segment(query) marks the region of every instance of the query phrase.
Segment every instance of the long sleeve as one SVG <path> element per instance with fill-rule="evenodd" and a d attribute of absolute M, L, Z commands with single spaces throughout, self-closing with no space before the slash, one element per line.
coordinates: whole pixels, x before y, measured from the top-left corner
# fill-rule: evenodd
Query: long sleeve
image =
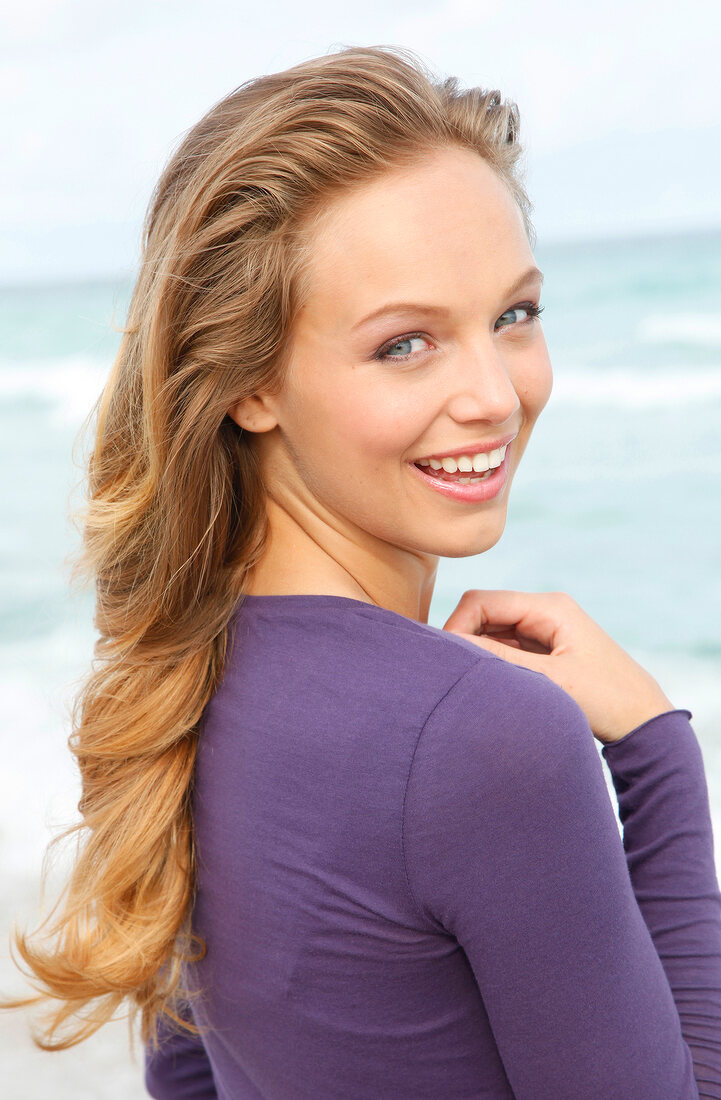
<path fill-rule="evenodd" d="M 602 753 L 610 768 L 618 802 L 629 871 L 634 892 L 666 974 L 680 1018 L 682 1033 L 691 1051 L 700 1097 L 721 1098 L 721 901 L 714 862 L 714 846 L 708 794 L 701 750 L 690 722 L 691 711 L 674 710 L 644 723 L 618 742 L 604 747 Z"/>
<path fill-rule="evenodd" d="M 145 1048 L 145 1085 L 149 1095 L 157 1100 L 217 1100 L 218 1096 L 209 1059 L 200 1037 L 174 1031 L 161 1019 L 158 1029 L 160 1042 L 155 1050 Z"/>
<path fill-rule="evenodd" d="M 581 707 L 548 678 L 495 658 L 483 659 L 456 682 L 431 713 L 418 739 L 407 786 L 403 820 L 403 842 L 409 887 L 423 918 L 456 937 L 472 969 L 515 1100 L 692 1100 L 721 1097 L 721 903 L 712 856 L 710 815 L 700 752 L 686 710 L 657 716 L 603 752 L 619 794 L 626 835 L 622 841 L 593 735 Z"/>

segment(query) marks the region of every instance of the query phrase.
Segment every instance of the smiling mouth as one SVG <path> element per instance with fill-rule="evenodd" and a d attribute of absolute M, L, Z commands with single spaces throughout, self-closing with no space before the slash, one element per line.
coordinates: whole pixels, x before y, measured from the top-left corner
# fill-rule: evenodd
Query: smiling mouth
<path fill-rule="evenodd" d="M 442 458 L 430 458 L 420 459 L 412 463 L 424 474 L 432 478 L 453 483 L 469 484 L 479 482 L 489 477 L 503 465 L 511 440 L 504 444 L 491 450 L 472 453 L 449 455 Z"/>
<path fill-rule="evenodd" d="M 493 474 L 498 467 L 490 468 L 482 473 L 460 471 L 452 472 L 448 472 L 444 469 L 436 470 L 428 466 L 422 465 L 418 463 L 413 463 L 425 475 L 443 481 L 459 483 L 474 483 L 482 481 L 493 475 Z"/>

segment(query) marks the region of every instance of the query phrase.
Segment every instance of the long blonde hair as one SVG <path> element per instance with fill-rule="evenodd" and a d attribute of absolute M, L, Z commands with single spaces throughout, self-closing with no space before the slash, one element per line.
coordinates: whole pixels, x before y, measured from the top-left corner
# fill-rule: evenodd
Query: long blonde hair
<path fill-rule="evenodd" d="M 161 1012 L 178 1022 L 185 962 L 202 957 L 203 945 L 190 931 L 195 875 L 191 806 L 193 770 L 203 711 L 224 673 L 230 616 L 243 595 L 246 576 L 263 555 L 268 536 L 261 471 L 249 438 L 226 413 L 249 394 L 282 388 L 294 317 L 307 292 L 306 273 L 315 217 L 333 196 L 394 166 L 421 160 L 430 150 L 456 145 L 473 149 L 497 171 L 516 199 L 530 241 L 535 237 L 519 166 L 518 109 L 494 90 L 460 89 L 457 78 L 437 79 L 412 52 L 394 46 L 347 48 L 244 83 L 207 111 L 171 156 L 152 195 L 143 230 L 141 263 L 117 357 L 91 416 L 97 417 L 87 467 L 87 503 L 81 514 L 83 542 L 73 571 L 95 584 L 95 658 L 73 704 L 70 744 L 82 777 L 81 820 L 56 840 L 76 834 L 78 854 L 61 898 L 34 936 L 58 913 L 39 946 L 19 931 L 13 938 L 38 993 L 4 1006 L 51 1002 L 51 1011 L 35 1044 L 47 1050 L 63 1049 L 89 1037 L 127 1003 L 131 1022 L 140 1011 L 142 1039 L 153 1041 Z"/>

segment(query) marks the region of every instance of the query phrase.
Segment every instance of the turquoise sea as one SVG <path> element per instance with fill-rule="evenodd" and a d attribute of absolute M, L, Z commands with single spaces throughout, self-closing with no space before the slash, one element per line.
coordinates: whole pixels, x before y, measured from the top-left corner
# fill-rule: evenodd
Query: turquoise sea
<path fill-rule="evenodd" d="M 554 368 L 554 392 L 538 423 L 512 487 L 507 528 L 500 542 L 484 556 L 441 560 L 430 622 L 440 627 L 466 587 L 568 591 L 621 644 L 654 674 L 676 706 L 690 709 L 706 762 L 716 836 L 721 838 L 721 229 L 701 234 L 538 245 L 535 258 L 545 273 L 543 324 Z M 0 688 L 4 700 L 1 738 L 0 865 L 4 875 L 35 880 L 48 836 L 75 819 L 78 789 L 66 742 L 73 681 L 87 670 L 93 643 L 91 594 L 70 595 L 63 563 L 78 536 L 66 519 L 81 473 L 71 454 L 76 431 L 102 387 L 119 340 L 112 323 L 122 324 L 130 285 L 121 279 L 47 286 L 8 286 L 0 289 L 0 442 L 3 475 L 0 487 Z"/>

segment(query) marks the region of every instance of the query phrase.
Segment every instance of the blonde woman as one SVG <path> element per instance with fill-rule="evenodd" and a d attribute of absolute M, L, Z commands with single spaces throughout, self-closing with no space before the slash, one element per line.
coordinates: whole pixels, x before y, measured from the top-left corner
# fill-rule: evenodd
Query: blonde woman
<path fill-rule="evenodd" d="M 541 273 L 534 262 L 530 203 L 519 175 L 518 109 L 497 93 L 434 78 L 410 51 L 376 46 L 342 50 L 245 83 L 212 108 L 187 135 L 160 178 L 147 215 L 142 262 L 118 356 L 100 401 L 89 478 L 83 561 L 97 591 L 95 666 L 77 700 L 71 743 L 82 773 L 81 851 L 47 943 L 19 935 L 17 948 L 52 1010 L 39 1042 L 51 1050 L 81 1041 L 124 1005 L 140 1015 L 150 1096 L 234 1100 L 511 1100 L 678 1100 L 721 1096 L 721 910 L 704 767 L 688 709 L 675 708 L 658 684 L 565 594 L 470 590 L 441 630 L 427 623 L 439 558 L 479 555 L 502 537 L 513 477 L 553 384 L 540 318 Z M 624 829 L 621 838 L 594 737 L 612 774 Z"/>

